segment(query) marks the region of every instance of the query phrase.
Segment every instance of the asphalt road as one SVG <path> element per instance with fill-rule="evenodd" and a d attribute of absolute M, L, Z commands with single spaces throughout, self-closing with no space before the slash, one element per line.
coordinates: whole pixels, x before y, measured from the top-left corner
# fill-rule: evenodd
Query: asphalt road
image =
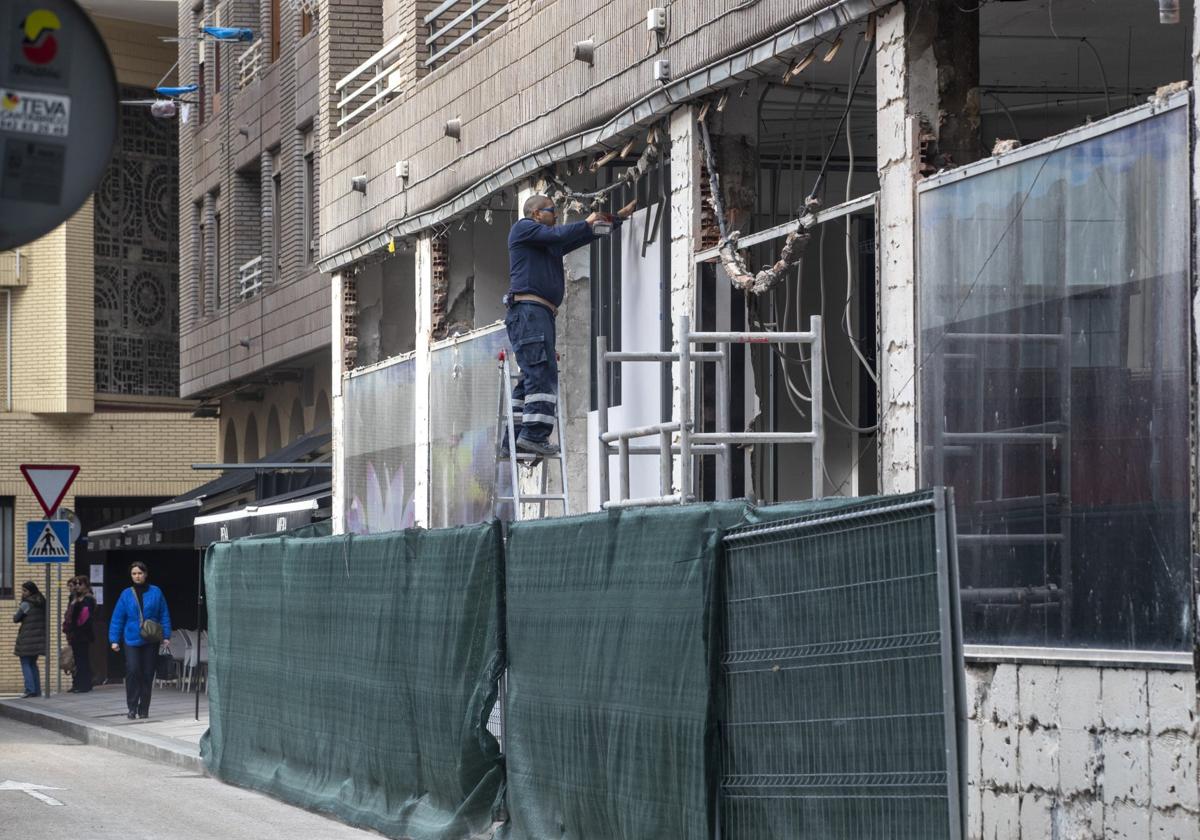
<path fill-rule="evenodd" d="M 87 838 L 91 840 L 331 840 L 381 838 L 377 833 L 356 829 L 264 796 L 185 771 L 102 748 L 82 744 L 47 730 L 0 718 L 0 840 L 40 840 L 44 838 Z"/>

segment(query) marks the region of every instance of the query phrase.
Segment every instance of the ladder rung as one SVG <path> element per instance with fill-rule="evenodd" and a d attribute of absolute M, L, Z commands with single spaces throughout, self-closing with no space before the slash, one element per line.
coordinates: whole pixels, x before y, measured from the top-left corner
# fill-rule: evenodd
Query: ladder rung
<path fill-rule="evenodd" d="M 564 496 L 560 494 L 524 494 L 519 497 L 519 501 L 523 503 L 527 502 L 554 501 L 565 502 L 566 500 Z M 514 501 L 513 496 L 501 496 L 497 497 L 500 501 Z"/>
<path fill-rule="evenodd" d="M 519 461 L 550 460 L 561 460 L 562 454 L 550 455 L 543 455 L 532 453 L 522 453 L 516 455 L 515 459 Z M 499 456 L 498 462 L 507 462 L 511 459 L 506 456 Z"/>

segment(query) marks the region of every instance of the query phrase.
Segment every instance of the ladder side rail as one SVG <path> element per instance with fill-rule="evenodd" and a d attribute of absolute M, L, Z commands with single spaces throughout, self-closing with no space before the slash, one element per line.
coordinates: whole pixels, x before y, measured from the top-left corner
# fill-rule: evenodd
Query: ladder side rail
<path fill-rule="evenodd" d="M 600 442 L 600 452 L 598 464 L 599 495 L 600 507 L 604 508 L 610 497 L 609 448 L 603 437 L 608 431 L 607 361 L 607 337 L 602 335 L 596 338 L 596 373 L 597 425 Z"/>
<path fill-rule="evenodd" d="M 824 430 L 823 407 L 823 379 L 824 371 L 823 356 L 822 317 L 814 314 L 810 319 L 810 333 L 813 337 L 810 355 L 811 372 L 810 381 L 813 440 L 812 445 L 812 498 L 817 499 L 824 497 Z"/>
<path fill-rule="evenodd" d="M 720 354 L 716 362 L 716 386 L 715 390 L 716 408 L 716 430 L 718 434 L 727 434 L 730 430 L 730 413 L 729 398 L 731 389 L 729 381 L 730 369 L 729 344 L 722 342 L 720 346 Z M 731 472 L 732 448 L 729 443 L 723 443 L 721 451 L 717 458 L 716 489 L 716 497 L 718 501 L 725 501 L 732 497 L 732 481 Z"/>
<path fill-rule="evenodd" d="M 501 387 L 506 409 L 506 421 L 508 433 L 510 473 L 512 485 L 511 495 L 514 511 L 513 516 L 514 520 L 519 521 L 523 518 L 522 514 L 515 428 L 513 417 L 512 390 L 512 377 L 507 354 L 503 354 L 502 363 L 502 378 Z"/>
<path fill-rule="evenodd" d="M 566 446 L 565 427 L 563 421 L 562 394 L 556 405 L 556 419 L 558 426 L 558 433 L 560 448 L 558 459 L 560 471 L 560 488 L 562 495 L 563 516 L 570 515 L 569 500 L 568 466 L 566 459 Z"/>
<path fill-rule="evenodd" d="M 690 330 L 690 317 L 686 314 L 679 317 L 677 333 L 679 337 L 679 377 L 678 386 L 680 394 L 680 476 L 678 491 L 681 503 L 690 502 L 692 495 L 692 462 L 693 454 L 691 448 L 692 416 L 692 404 L 691 346 L 695 339 Z"/>

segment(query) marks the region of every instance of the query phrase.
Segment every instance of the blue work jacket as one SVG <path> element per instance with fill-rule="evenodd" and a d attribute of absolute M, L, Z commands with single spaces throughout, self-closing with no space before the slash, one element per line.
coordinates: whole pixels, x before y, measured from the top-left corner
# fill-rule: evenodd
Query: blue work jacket
<path fill-rule="evenodd" d="M 585 220 L 563 225 L 547 226 L 524 217 L 513 225 L 508 238 L 510 262 L 510 294 L 535 294 L 545 299 L 556 307 L 561 304 L 564 294 L 564 273 L 562 260 L 564 255 L 599 238 Z M 621 219 L 614 220 L 614 230 L 619 227 Z"/>
<path fill-rule="evenodd" d="M 145 645 L 146 641 L 141 638 L 138 607 L 133 588 L 128 586 L 121 594 L 114 608 L 110 623 L 109 634 L 110 644 L 123 641 L 125 645 L 135 647 Z M 162 626 L 164 639 L 169 639 L 171 634 L 171 622 L 165 597 L 157 586 L 149 585 L 147 591 L 142 596 L 143 612 L 144 617 L 159 622 Z"/>

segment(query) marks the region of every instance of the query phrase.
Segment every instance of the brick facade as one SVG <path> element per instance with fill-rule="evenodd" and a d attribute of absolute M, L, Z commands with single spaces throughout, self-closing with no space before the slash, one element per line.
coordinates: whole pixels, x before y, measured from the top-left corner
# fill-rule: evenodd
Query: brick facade
<path fill-rule="evenodd" d="M 313 132 L 309 148 L 319 191 L 321 161 L 317 104 L 318 44 L 325 32 L 323 9 L 312 32 L 301 36 L 301 11 L 291 3 L 280 2 L 280 47 L 277 59 L 271 62 L 271 5 L 248 0 L 205 1 L 204 15 L 224 25 L 250 27 L 258 39 L 258 74 L 241 87 L 239 59 L 253 48 L 243 44 L 204 43 L 205 120 L 196 115 L 180 132 L 180 178 L 181 395 L 208 396 L 259 383 L 266 370 L 328 348 L 330 324 L 327 280 L 318 274 L 305 241 L 306 197 L 306 134 Z M 200 45 L 190 38 L 198 21 L 190 2 L 179 3 L 179 74 L 181 84 L 198 83 Z M 244 298 L 240 295 L 239 268 L 262 256 L 262 289 Z M 212 235 L 217 215 L 220 219 L 220 242 Z M 197 253 L 202 240 L 207 254 Z M 220 277 L 219 303 L 215 282 Z"/>

